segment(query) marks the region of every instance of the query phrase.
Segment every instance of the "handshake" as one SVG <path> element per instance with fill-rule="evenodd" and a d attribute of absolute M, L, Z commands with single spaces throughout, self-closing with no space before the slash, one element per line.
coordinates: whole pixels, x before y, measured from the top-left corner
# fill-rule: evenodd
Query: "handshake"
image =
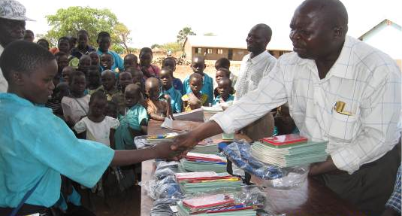
<path fill-rule="evenodd" d="M 174 138 L 173 140 L 169 141 L 165 141 L 153 147 L 153 150 L 155 154 L 155 158 L 161 159 L 172 160 L 179 160 L 185 156 L 198 142 L 192 134 L 191 132 L 187 132 L 189 133 L 182 134 Z"/>

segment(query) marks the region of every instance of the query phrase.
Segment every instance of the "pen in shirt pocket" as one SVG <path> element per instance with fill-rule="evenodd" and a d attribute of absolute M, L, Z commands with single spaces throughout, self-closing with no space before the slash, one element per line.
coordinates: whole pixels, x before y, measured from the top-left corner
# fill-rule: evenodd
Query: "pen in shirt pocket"
<path fill-rule="evenodd" d="M 350 116 L 354 115 L 350 112 L 344 111 L 344 109 L 346 105 L 346 103 L 342 101 L 338 101 L 335 103 L 334 110 L 338 113 L 344 115 Z"/>

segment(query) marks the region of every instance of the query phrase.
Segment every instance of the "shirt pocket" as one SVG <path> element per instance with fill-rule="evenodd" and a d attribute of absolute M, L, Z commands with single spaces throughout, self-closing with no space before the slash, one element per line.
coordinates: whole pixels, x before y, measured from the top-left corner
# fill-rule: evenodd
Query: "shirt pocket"
<path fill-rule="evenodd" d="M 356 137 L 358 128 L 358 119 L 356 115 L 349 115 L 341 114 L 335 111 L 333 111 L 332 116 L 332 120 L 328 134 L 331 138 L 342 141 L 349 142 Z"/>

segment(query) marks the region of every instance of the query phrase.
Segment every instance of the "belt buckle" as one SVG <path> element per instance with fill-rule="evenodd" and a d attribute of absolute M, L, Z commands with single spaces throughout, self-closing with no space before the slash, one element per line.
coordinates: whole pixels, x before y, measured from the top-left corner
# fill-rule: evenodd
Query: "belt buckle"
<path fill-rule="evenodd" d="M 27 216 L 41 216 L 43 214 L 37 213 L 33 213 L 35 214 L 24 215 Z"/>

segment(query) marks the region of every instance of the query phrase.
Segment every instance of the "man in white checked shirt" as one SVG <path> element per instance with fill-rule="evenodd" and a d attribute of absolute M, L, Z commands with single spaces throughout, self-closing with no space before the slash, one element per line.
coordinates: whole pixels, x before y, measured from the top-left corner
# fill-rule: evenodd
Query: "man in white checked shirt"
<path fill-rule="evenodd" d="M 393 188 L 396 171 L 401 161 L 395 147 L 400 138 L 401 88 L 401 73 L 393 60 L 386 54 L 360 41 L 346 35 L 348 28 L 348 17 L 346 9 L 339 0 L 306 0 L 296 10 L 290 25 L 291 31 L 290 36 L 295 52 L 283 55 L 268 76 L 263 78 L 256 90 L 248 93 L 237 103 L 222 113 L 214 116 L 211 121 L 207 122 L 187 134 L 177 137 L 174 149 L 189 149 L 202 139 L 222 132 L 231 133 L 257 119 L 274 108 L 288 102 L 291 114 L 301 134 L 312 140 L 328 140 L 328 161 L 311 165 L 309 174 L 320 178 L 323 183 L 343 198 L 348 200 L 369 216 L 382 214 L 383 207 Z M 344 109 L 334 109 L 336 102 L 344 105 Z"/>

